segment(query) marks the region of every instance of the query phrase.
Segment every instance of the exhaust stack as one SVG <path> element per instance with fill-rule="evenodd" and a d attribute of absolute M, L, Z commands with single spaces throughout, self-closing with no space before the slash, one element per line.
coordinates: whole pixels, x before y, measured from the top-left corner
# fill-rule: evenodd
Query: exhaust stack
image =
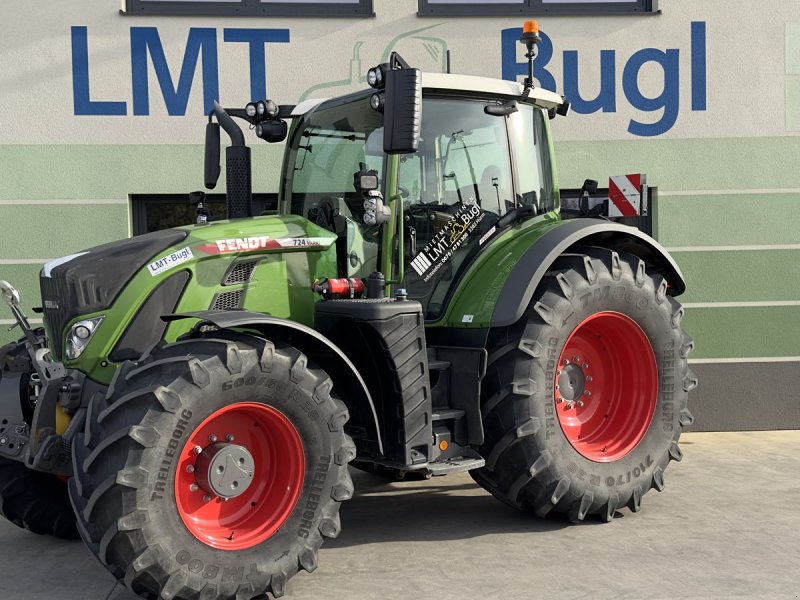
<path fill-rule="evenodd" d="M 231 146 L 226 149 L 226 195 L 227 217 L 231 219 L 249 217 L 253 216 L 252 203 L 251 149 L 245 145 L 244 136 L 240 128 L 222 106 L 215 102 L 214 107 L 214 113 L 219 124 L 231 138 Z"/>

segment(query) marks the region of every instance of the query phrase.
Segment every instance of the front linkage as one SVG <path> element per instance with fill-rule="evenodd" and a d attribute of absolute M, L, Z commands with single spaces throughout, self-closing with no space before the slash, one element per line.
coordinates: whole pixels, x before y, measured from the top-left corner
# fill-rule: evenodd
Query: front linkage
<path fill-rule="evenodd" d="M 83 426 L 86 407 L 92 394 L 104 391 L 102 386 L 89 380 L 79 371 L 65 368 L 61 362 L 52 360 L 45 331 L 41 328 L 33 329 L 21 308 L 19 292 L 7 282 L 0 280 L 0 294 L 9 307 L 24 337 L 19 341 L 0 348 L 0 458 L 21 462 L 31 469 L 61 476 L 72 476 L 71 440 Z"/>

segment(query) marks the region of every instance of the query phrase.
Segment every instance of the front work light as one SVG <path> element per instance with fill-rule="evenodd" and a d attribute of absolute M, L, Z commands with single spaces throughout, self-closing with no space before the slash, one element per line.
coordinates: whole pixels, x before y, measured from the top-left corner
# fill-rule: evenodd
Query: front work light
<path fill-rule="evenodd" d="M 382 71 L 378 66 L 369 70 L 367 78 L 368 84 L 372 87 L 377 88 L 381 85 L 383 80 Z"/>
<path fill-rule="evenodd" d="M 265 112 L 268 117 L 273 118 L 277 116 L 279 112 L 279 106 L 275 102 L 271 100 L 267 100 L 265 103 Z"/>
<path fill-rule="evenodd" d="M 383 112 L 384 108 L 385 100 L 385 95 L 382 93 L 376 93 L 371 96 L 370 101 L 370 107 L 377 111 Z"/>
<path fill-rule="evenodd" d="M 249 118 L 253 118 L 256 116 L 257 112 L 257 108 L 255 104 L 253 103 L 248 103 L 245 109 L 246 113 Z"/>

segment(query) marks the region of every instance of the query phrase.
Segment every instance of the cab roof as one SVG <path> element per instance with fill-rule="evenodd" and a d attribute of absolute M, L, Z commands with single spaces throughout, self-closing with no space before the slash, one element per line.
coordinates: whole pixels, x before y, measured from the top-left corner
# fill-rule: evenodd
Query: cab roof
<path fill-rule="evenodd" d="M 467 92 L 474 92 L 515 97 L 521 97 L 525 90 L 524 86 L 518 82 L 478 76 L 455 74 L 431 73 L 423 72 L 422 77 L 423 90 L 447 90 Z M 554 108 L 562 104 L 564 99 L 558 94 L 542 88 L 532 88 L 527 96 L 539 106 L 546 109 Z"/>
<path fill-rule="evenodd" d="M 510 97 L 521 97 L 525 90 L 524 86 L 518 82 L 470 75 L 435 73 L 422 72 L 422 83 L 423 91 L 430 90 L 453 91 L 494 95 Z M 556 108 L 564 102 L 563 97 L 556 93 L 542 88 L 532 88 L 527 95 L 538 106 L 545 109 Z M 328 98 L 310 99 L 298 104 L 292 112 L 292 116 L 301 116 L 325 102 Z"/>

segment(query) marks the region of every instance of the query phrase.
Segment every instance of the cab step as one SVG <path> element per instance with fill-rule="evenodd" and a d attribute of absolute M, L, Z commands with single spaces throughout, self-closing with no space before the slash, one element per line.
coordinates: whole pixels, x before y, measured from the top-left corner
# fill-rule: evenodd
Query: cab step
<path fill-rule="evenodd" d="M 476 455 L 468 457 L 456 457 L 441 462 L 431 463 L 426 466 L 431 475 L 436 476 L 446 475 L 451 473 L 464 472 L 479 468 L 485 466 L 485 459 Z"/>
<path fill-rule="evenodd" d="M 450 420 L 455 420 L 463 418 L 466 413 L 464 412 L 466 411 L 459 409 L 441 408 L 439 409 L 434 409 L 432 416 L 433 422 L 439 421 Z"/>
<path fill-rule="evenodd" d="M 428 362 L 428 366 L 430 371 L 443 371 L 447 370 L 451 367 L 451 363 L 449 361 L 433 360 L 429 357 Z"/>

